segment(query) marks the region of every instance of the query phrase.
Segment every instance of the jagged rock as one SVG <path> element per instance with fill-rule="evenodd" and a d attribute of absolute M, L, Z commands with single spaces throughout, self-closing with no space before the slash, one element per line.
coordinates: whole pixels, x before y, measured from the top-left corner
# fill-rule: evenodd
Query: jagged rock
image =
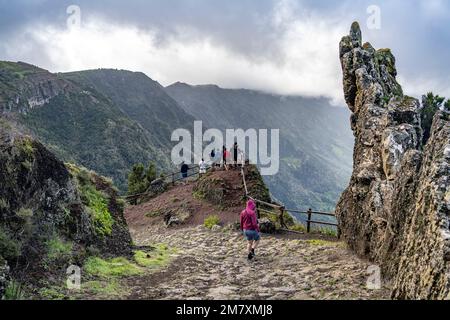
<path fill-rule="evenodd" d="M 267 218 L 263 218 L 259 220 L 260 231 L 263 233 L 269 234 L 273 234 L 276 233 L 276 227 L 275 223 L 274 223 Z"/>
<path fill-rule="evenodd" d="M 4 136 L 0 143 L 0 216 L 0 247 L 9 248 L 7 257 L 2 251 L 1 254 L 11 267 L 11 277 L 20 274 L 26 268 L 25 281 L 39 281 L 37 277 L 31 276 L 49 271 L 55 277 L 65 277 L 65 270 L 70 264 L 83 262 L 88 247 L 95 247 L 101 255 L 131 255 L 131 239 L 126 222 L 123 216 L 124 203 L 118 199 L 117 191 L 108 180 L 84 169 L 71 165 L 65 164 L 58 159 L 40 143 L 29 137 L 12 135 L 0 126 L 0 136 Z M 52 243 L 67 248 L 68 252 L 60 256 L 49 258 Z M 47 271 L 49 265 L 53 267 Z M 30 279 L 26 278 L 30 274 Z"/>
<path fill-rule="evenodd" d="M 191 214 L 188 210 L 181 209 L 174 211 L 175 210 L 170 210 L 165 213 L 164 214 L 164 221 L 167 228 L 177 225 L 181 225 L 187 221 L 191 216 Z"/>
<path fill-rule="evenodd" d="M 450 126 L 448 116 L 440 112 L 435 116 L 431 137 L 426 146 L 422 146 L 422 130 L 420 120 L 420 105 L 418 100 L 405 96 L 401 87 L 396 80 L 395 58 L 389 49 L 376 50 L 368 43 L 361 45 L 361 33 L 358 24 L 354 23 L 351 28 L 350 35 L 343 38 L 340 44 L 340 55 L 344 78 L 343 82 L 345 98 L 352 113 L 351 122 L 355 137 L 354 169 L 350 184 L 341 197 L 336 210 L 342 233 L 350 247 L 360 255 L 381 265 L 384 278 L 394 283 L 392 297 L 400 299 L 442 299 L 447 297 L 449 290 L 448 260 L 450 249 L 449 215 L 450 187 L 450 167 L 448 158 L 450 141 Z"/>

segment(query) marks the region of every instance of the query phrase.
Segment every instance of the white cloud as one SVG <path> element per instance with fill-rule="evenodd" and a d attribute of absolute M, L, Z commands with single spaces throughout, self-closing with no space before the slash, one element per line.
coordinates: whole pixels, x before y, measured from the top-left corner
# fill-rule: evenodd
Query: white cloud
<path fill-rule="evenodd" d="M 196 84 L 214 83 L 224 87 L 257 89 L 282 94 L 298 94 L 310 96 L 325 96 L 342 102 L 341 76 L 338 55 L 338 42 L 348 27 L 310 15 L 297 18 L 290 14 L 291 1 L 282 1 L 276 8 L 271 18 L 278 38 L 274 40 L 278 48 L 281 59 L 264 58 L 255 60 L 248 56 L 238 54 L 219 44 L 213 39 L 207 37 L 189 36 L 189 28 L 178 27 L 178 32 L 184 36 L 174 36 L 163 43 L 158 42 L 157 33 L 150 30 L 143 31 L 133 26 L 117 26 L 98 19 L 83 22 L 83 27 L 79 29 L 63 30 L 44 25 L 35 25 L 25 33 L 4 45 L 16 60 L 25 60 L 51 70 L 61 72 L 98 68 L 116 68 L 144 72 L 154 79 L 165 85 L 180 81 Z M 42 50 L 46 53 L 37 54 L 36 50 Z"/>
<path fill-rule="evenodd" d="M 324 16 L 316 11 L 304 9 L 298 10 L 301 2 L 289 0 L 280 0 L 271 14 L 264 18 L 264 23 L 270 23 L 274 45 L 267 48 L 268 52 L 276 48 L 277 55 L 262 53 L 258 56 L 245 55 L 231 49 L 226 44 L 206 33 L 202 35 L 192 26 L 176 25 L 177 32 L 168 36 L 162 43 L 158 35 L 158 30 L 149 28 L 144 30 L 132 25 L 117 25 L 97 17 L 83 22 L 82 29 L 60 29 L 46 25 L 35 25 L 23 33 L 2 44 L 11 60 L 24 60 L 55 72 L 62 72 L 101 68 L 114 68 L 145 72 L 147 75 L 165 85 L 178 81 L 194 84 L 215 84 L 228 88 L 247 88 L 281 94 L 328 97 L 336 104 L 343 105 L 342 76 L 338 53 L 338 45 L 342 36 L 348 32 L 348 19 L 344 19 L 345 11 Z M 418 96 L 431 89 L 450 96 L 449 90 L 439 82 L 422 78 L 418 80 L 401 78 L 399 82 L 405 85 L 405 92 L 411 95 Z"/>
<path fill-rule="evenodd" d="M 400 75 L 398 78 L 399 83 L 401 84 L 404 90 L 405 94 L 421 99 L 421 96 L 431 91 L 435 94 L 449 98 L 450 98 L 450 89 L 448 85 L 450 81 L 450 75 L 447 80 L 448 81 L 437 80 L 434 78 L 427 78 L 423 77 L 419 78 L 407 79 Z"/>

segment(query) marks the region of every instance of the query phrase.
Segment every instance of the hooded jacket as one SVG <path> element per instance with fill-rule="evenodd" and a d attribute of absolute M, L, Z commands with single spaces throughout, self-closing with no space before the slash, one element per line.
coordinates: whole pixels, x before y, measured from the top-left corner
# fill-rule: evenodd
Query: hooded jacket
<path fill-rule="evenodd" d="M 260 232 L 260 230 L 258 224 L 256 212 L 256 205 L 254 201 L 252 200 L 247 201 L 247 205 L 246 209 L 241 212 L 240 218 L 241 230 L 251 230 L 255 231 Z"/>

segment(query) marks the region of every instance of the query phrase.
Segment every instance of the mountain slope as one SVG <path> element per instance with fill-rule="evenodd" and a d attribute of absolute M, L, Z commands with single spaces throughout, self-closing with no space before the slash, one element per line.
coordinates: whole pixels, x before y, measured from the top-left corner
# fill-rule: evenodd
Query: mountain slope
<path fill-rule="evenodd" d="M 164 110 L 177 109 L 177 104 L 160 89 L 146 77 L 141 74 L 125 73 L 140 78 L 147 78 L 142 83 L 140 93 L 135 91 L 127 96 L 127 89 L 112 84 L 113 89 L 109 90 L 101 87 L 109 96 L 114 91 L 118 94 L 112 99 L 100 92 L 80 75 L 56 75 L 42 69 L 23 63 L 0 62 L 0 110 L 3 117 L 17 122 L 44 143 L 63 160 L 74 162 L 112 178 L 123 192 L 126 188 L 126 178 L 129 167 L 138 162 L 156 161 L 159 169 L 166 169 L 170 166 L 169 151 L 170 147 L 169 143 L 171 126 L 164 121 L 173 121 L 164 117 Z M 147 85 L 153 92 L 154 100 L 147 101 L 147 107 L 158 103 L 160 96 L 163 101 L 157 115 L 149 113 L 147 118 L 154 118 L 155 122 L 139 124 L 123 110 L 129 111 L 131 105 L 115 97 L 129 98 L 133 95 L 143 101 L 148 99 L 142 95 Z M 145 110 L 133 117 L 144 119 Z M 176 128 L 180 124 L 176 121 L 172 127 Z M 108 81 L 102 80 L 105 87 Z M 180 113 L 185 113 L 179 108 Z"/>
<path fill-rule="evenodd" d="M 88 88 L 94 89 L 110 99 L 116 105 L 130 118 L 138 123 L 146 130 L 151 141 L 162 151 L 170 153 L 171 139 L 172 131 L 178 128 L 192 129 L 194 118 L 189 115 L 165 92 L 163 87 L 157 82 L 151 79 L 142 73 L 121 70 L 103 69 L 93 70 L 61 74 L 62 77 L 80 84 Z"/>
<path fill-rule="evenodd" d="M 205 121 L 203 126 L 222 130 L 230 128 L 280 129 L 280 172 L 274 176 L 264 177 L 275 197 L 290 207 L 333 210 L 336 202 L 351 174 L 353 137 L 348 124 L 349 112 L 341 108 L 330 107 L 328 100 L 296 97 L 277 96 L 249 90 L 226 90 L 213 85 L 203 86 L 191 86 L 180 82 L 166 88 L 167 92 L 189 113 L 197 119 Z"/>

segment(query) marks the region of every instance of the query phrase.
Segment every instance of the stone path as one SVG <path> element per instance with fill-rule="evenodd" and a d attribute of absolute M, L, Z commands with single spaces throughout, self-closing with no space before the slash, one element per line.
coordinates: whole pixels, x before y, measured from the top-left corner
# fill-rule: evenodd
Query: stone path
<path fill-rule="evenodd" d="M 245 256 L 245 243 L 240 233 L 233 231 L 209 231 L 202 227 L 168 231 L 164 233 L 147 231 L 143 232 L 134 232 L 134 241 L 139 245 L 150 245 L 156 243 L 165 243 L 178 249 L 178 253 L 169 267 L 157 273 L 146 276 L 128 284 L 131 288 L 130 299 L 265 299 L 385 299 L 389 298 L 388 290 L 370 290 L 366 288 L 367 275 L 366 271 L 369 264 L 360 260 L 347 250 L 342 242 L 329 242 L 321 240 L 292 239 L 269 236 L 263 238 L 255 261 L 249 262 Z"/>

